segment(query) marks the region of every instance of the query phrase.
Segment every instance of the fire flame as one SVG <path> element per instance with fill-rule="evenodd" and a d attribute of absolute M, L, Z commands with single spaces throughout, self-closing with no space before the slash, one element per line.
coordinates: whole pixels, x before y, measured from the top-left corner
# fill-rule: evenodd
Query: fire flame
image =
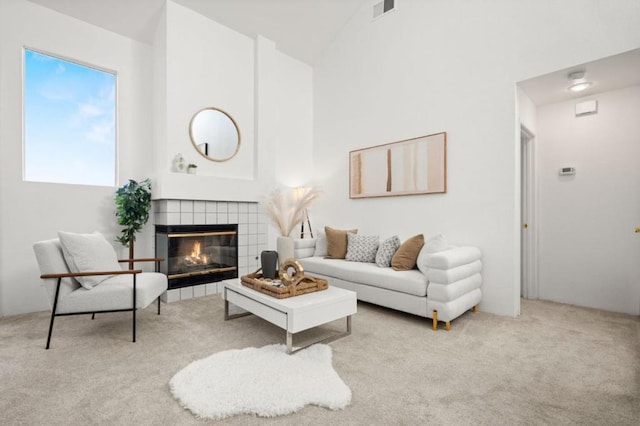
<path fill-rule="evenodd" d="M 207 257 L 205 254 L 201 254 L 201 243 L 197 240 L 192 247 L 192 251 L 190 256 L 186 256 L 185 259 L 186 263 L 191 265 L 198 264 L 207 264 Z"/>
<path fill-rule="evenodd" d="M 196 241 L 193 246 L 192 252 L 191 255 L 192 258 L 199 258 L 200 256 L 200 249 L 201 245 L 199 241 Z"/>

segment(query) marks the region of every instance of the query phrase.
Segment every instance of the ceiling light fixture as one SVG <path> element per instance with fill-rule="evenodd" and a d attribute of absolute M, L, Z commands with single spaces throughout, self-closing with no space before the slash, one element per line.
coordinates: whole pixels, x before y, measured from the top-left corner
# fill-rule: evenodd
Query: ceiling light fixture
<path fill-rule="evenodd" d="M 568 78 L 573 82 L 568 88 L 569 91 L 576 92 L 580 92 L 590 87 L 594 84 L 586 80 L 584 71 L 576 71 L 578 72 L 573 72 L 568 75 Z"/>

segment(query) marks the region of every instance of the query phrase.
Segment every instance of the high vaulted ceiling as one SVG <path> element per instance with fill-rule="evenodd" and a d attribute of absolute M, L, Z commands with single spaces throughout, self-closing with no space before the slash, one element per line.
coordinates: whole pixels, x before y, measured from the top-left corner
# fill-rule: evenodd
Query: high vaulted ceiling
<path fill-rule="evenodd" d="M 172 0 L 180 4 L 250 37 L 254 37 L 259 34 L 275 42 L 279 50 L 293 57 L 313 65 L 335 36 L 351 17 L 363 4 L 372 3 L 371 0 Z M 106 29 L 146 43 L 151 43 L 165 0 L 29 0 L 38 4 Z"/>
<path fill-rule="evenodd" d="M 260 34 L 275 42 L 279 50 L 313 66 L 335 37 L 359 8 L 367 4 L 372 6 L 378 0 L 172 0 L 180 4 L 250 37 Z M 542 105 L 580 97 L 618 88 L 640 84 L 640 49 L 555 72 L 518 83 L 536 104 Z M 106 29 L 146 43 L 151 43 L 164 5 L 166 0 L 28 0 L 33 2 Z M 568 72 L 584 69 L 594 86 L 585 92 L 573 93 L 565 89 L 569 85 Z"/>

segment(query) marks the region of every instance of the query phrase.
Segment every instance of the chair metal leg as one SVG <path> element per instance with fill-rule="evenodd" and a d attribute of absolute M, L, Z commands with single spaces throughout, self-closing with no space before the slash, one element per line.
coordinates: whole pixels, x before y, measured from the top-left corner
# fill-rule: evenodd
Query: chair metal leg
<path fill-rule="evenodd" d="M 60 286 L 62 278 L 58 278 L 56 289 L 56 291 L 52 311 L 49 330 L 48 333 L 46 348 L 48 350 L 50 346 L 50 342 L 52 334 L 53 325 L 56 312 L 59 293 Z"/>
<path fill-rule="evenodd" d="M 160 315 L 160 309 L 161 311 L 160 305 L 161 307 L 161 301 L 160 296 L 158 296 L 157 301 L 158 306 L 157 307 L 157 314 Z"/>
<path fill-rule="evenodd" d="M 46 345 L 46 349 L 48 350 L 50 345 L 51 335 L 52 337 L 52 331 L 55 315 L 54 311 L 52 311 L 49 328 L 47 341 Z"/>
<path fill-rule="evenodd" d="M 95 318 L 95 313 L 92 313 L 92 320 L 96 319 Z"/>

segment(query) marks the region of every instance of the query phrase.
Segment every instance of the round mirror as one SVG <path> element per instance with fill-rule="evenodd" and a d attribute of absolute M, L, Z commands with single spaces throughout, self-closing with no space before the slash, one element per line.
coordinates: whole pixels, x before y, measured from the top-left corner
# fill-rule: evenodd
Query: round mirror
<path fill-rule="evenodd" d="M 190 136 L 192 143 L 198 152 L 206 158 L 213 161 L 226 161 L 235 156 L 240 147 L 240 132 L 233 118 L 225 112 L 217 108 L 209 107 L 201 110 L 196 113 L 191 120 L 189 127 Z"/>

